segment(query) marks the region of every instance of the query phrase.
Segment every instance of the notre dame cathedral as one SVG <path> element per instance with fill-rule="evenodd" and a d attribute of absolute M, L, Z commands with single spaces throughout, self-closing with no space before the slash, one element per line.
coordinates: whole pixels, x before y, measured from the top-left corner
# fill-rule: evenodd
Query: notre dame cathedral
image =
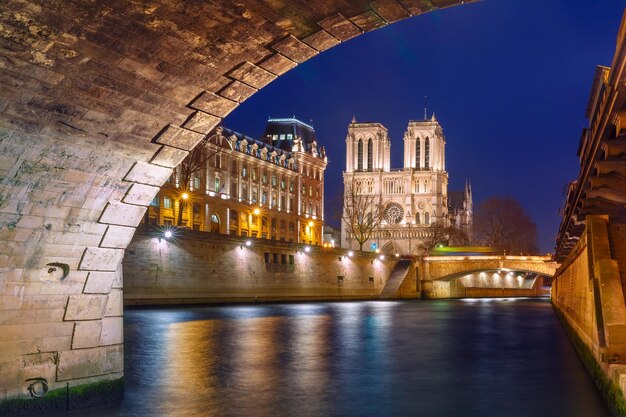
<path fill-rule="evenodd" d="M 370 238 L 364 245 L 364 249 L 380 248 L 388 253 L 415 254 L 422 243 L 432 233 L 431 226 L 436 223 L 447 226 L 453 224 L 466 233 L 471 240 L 472 229 L 472 195 L 471 186 L 466 184 L 464 191 L 448 193 L 448 174 L 445 167 L 445 139 L 442 128 L 433 114 L 430 119 L 409 122 L 404 137 L 404 168 L 390 168 L 391 145 L 387 130 L 381 123 L 358 123 L 354 117 L 349 125 L 346 140 L 346 169 L 343 174 L 344 188 L 355 187 L 360 193 L 379 196 L 381 201 L 385 204 L 382 224 L 374 230 Z M 347 227 L 346 222 L 342 220 L 342 247 L 355 249 L 359 247 Z"/>

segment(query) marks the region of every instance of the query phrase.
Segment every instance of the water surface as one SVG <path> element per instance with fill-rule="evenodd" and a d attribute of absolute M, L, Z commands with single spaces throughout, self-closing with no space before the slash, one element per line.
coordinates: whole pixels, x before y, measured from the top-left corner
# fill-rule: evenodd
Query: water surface
<path fill-rule="evenodd" d="M 469 300 L 318 303 L 130 309 L 125 312 L 125 339 L 126 397 L 119 406 L 79 413 L 88 416 L 169 416 L 173 417 L 214 416 L 252 417 L 311 416 L 537 417 L 609 417 L 608 412 L 548 302 L 544 300 L 519 299 L 515 300 Z"/>

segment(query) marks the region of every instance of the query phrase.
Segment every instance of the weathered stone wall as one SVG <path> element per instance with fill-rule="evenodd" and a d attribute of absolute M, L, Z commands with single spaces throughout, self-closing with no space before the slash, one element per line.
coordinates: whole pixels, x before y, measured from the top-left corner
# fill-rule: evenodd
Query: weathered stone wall
<path fill-rule="evenodd" d="M 594 357 L 589 360 L 595 360 L 595 367 L 603 373 L 606 381 L 618 388 L 622 397 L 626 386 L 626 306 L 622 283 L 626 274 L 626 270 L 620 268 L 626 253 L 626 248 L 623 242 L 624 223 L 614 222 L 610 224 L 608 216 L 595 216 L 587 216 L 585 229 L 579 240 L 559 269 L 552 284 L 552 302 L 569 329 L 574 333 L 574 339 L 581 342 Z"/>
<path fill-rule="evenodd" d="M 140 304 L 285 300 L 373 298 L 378 296 L 397 262 L 393 258 L 383 261 L 377 260 L 374 254 L 356 254 L 349 258 L 345 250 L 311 246 L 311 252 L 304 252 L 305 245 L 258 239 L 247 239 L 180 229 L 173 240 L 160 239 L 154 229 L 140 228 L 127 249 L 123 264 L 124 272 L 124 297 L 127 304 Z M 289 262 L 290 255 L 294 260 L 293 270 Z M 251 246 L 245 246 L 246 239 L 252 242 Z M 266 264 L 266 253 L 271 263 Z M 273 262 L 276 253 L 278 263 Z"/>

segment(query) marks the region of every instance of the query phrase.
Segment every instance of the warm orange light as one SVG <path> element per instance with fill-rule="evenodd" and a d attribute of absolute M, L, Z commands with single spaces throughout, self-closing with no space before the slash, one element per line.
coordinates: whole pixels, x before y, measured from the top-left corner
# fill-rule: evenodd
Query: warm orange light
<path fill-rule="evenodd" d="M 309 227 L 313 227 L 314 226 L 314 222 L 313 221 L 309 221 L 308 224 Z"/>
<path fill-rule="evenodd" d="M 255 208 L 253 211 L 254 216 L 255 215 L 259 215 L 260 214 L 260 210 L 259 208 Z"/>
<path fill-rule="evenodd" d="M 187 200 L 189 198 L 189 194 L 185 192 L 185 194 L 184 192 L 181 196 L 183 200 Z"/>

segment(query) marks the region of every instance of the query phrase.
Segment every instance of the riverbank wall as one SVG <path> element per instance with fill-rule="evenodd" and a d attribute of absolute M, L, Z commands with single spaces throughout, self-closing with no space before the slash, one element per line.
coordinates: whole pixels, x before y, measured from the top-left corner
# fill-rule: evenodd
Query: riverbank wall
<path fill-rule="evenodd" d="M 171 238 L 165 238 L 161 230 L 145 227 L 138 230 L 126 251 L 123 263 L 124 279 L 124 301 L 126 305 L 212 303 L 226 303 L 241 302 L 373 299 L 379 296 L 397 262 L 396 257 L 388 256 L 382 261 L 376 253 L 355 251 L 351 257 L 346 250 L 262 239 L 240 237 L 177 229 Z M 419 297 L 414 274 L 405 281 L 397 297 Z"/>
<path fill-rule="evenodd" d="M 620 416 L 626 416 L 626 398 L 623 394 L 626 390 L 626 307 L 624 290 L 626 286 L 626 223 L 610 222 L 608 216 L 587 216 L 585 231 L 568 257 L 557 271 L 552 286 L 552 302 L 580 355 L 614 414 Z"/>

